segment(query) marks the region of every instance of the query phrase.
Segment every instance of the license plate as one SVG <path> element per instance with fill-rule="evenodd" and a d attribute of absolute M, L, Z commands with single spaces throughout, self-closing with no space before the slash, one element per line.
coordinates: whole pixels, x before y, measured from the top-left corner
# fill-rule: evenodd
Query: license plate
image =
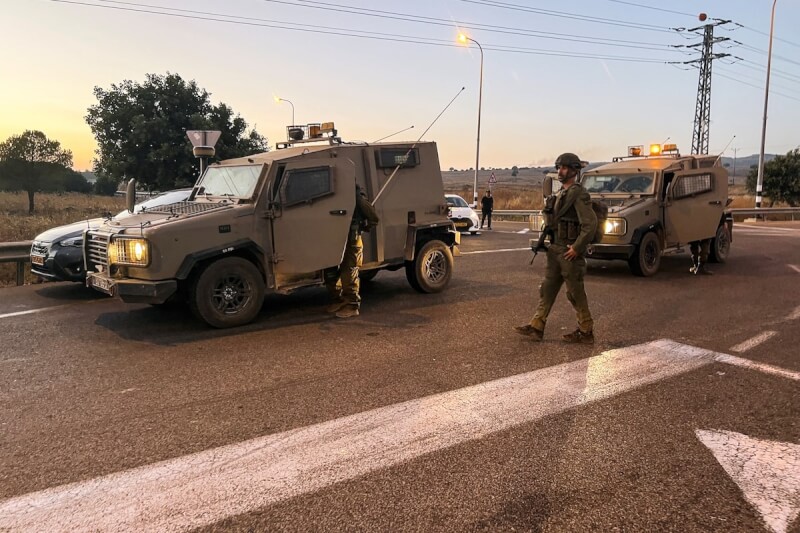
<path fill-rule="evenodd" d="M 31 263 L 34 265 L 43 266 L 45 263 L 45 258 L 44 256 L 36 255 L 31 255 Z"/>
<path fill-rule="evenodd" d="M 454 225 L 459 228 L 464 228 L 469 226 L 469 224 L 465 222 L 458 222 Z"/>
<path fill-rule="evenodd" d="M 92 287 L 108 294 L 112 294 L 112 289 L 113 285 L 110 279 L 96 276 L 90 277 L 90 283 Z"/>

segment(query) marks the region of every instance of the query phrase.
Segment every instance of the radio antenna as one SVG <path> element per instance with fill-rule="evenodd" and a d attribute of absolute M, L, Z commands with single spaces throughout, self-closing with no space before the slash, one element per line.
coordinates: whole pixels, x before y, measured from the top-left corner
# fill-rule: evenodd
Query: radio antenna
<path fill-rule="evenodd" d="M 727 149 L 735 138 L 736 138 L 736 135 L 733 135 L 731 139 L 728 143 L 723 149 L 717 157 L 714 162 L 714 164 L 716 164 Z"/>
<path fill-rule="evenodd" d="M 384 137 L 379 139 L 372 142 L 373 144 L 379 142 L 396 135 L 414 128 L 416 126 L 412 125 L 409 127 L 401 130 Z"/>
<path fill-rule="evenodd" d="M 374 206 L 378 200 L 398 171 L 408 158 L 409 154 L 413 151 L 417 144 L 422 138 L 433 126 L 444 113 L 452 104 L 456 99 L 465 89 L 463 86 L 431 123 L 414 143 L 402 158 L 401 162 L 396 166 L 384 185 L 378 193 L 372 203 Z"/>

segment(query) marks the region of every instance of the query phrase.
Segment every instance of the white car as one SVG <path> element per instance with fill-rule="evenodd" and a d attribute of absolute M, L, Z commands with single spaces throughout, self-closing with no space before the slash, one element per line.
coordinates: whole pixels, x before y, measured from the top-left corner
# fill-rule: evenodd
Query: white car
<path fill-rule="evenodd" d="M 463 198 L 457 195 L 450 194 L 446 194 L 445 198 L 449 211 L 449 217 L 454 223 L 457 230 L 461 232 L 468 232 L 474 236 L 480 229 L 480 219 L 478 214 L 469 205 Z"/>

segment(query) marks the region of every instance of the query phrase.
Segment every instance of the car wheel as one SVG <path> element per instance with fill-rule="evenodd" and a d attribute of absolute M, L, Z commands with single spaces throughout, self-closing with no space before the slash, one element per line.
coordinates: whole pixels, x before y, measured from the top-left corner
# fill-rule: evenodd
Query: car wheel
<path fill-rule="evenodd" d="M 423 293 L 434 293 L 442 291 L 449 283 L 453 269 L 453 258 L 450 248 L 443 242 L 439 240 L 431 240 L 424 244 L 417 253 L 414 260 L 406 262 L 406 276 L 411 286 L 416 290 Z"/>
<path fill-rule="evenodd" d="M 727 225 L 722 223 L 718 228 L 715 236 L 711 243 L 710 248 L 709 261 L 715 263 L 726 263 L 730 250 L 731 243 L 730 236 Z"/>
<path fill-rule="evenodd" d="M 661 249 L 658 235 L 654 232 L 648 232 L 643 237 L 636 249 L 633 255 L 628 261 L 629 266 L 634 275 L 647 277 L 652 276 L 656 274 L 659 268 L 661 259 Z"/>
<path fill-rule="evenodd" d="M 252 262 L 240 257 L 228 257 L 209 264 L 196 278 L 189 299 L 190 307 L 196 316 L 213 327 L 220 328 L 236 327 L 251 322 L 260 311 L 264 298 L 265 288 L 262 274 Z"/>

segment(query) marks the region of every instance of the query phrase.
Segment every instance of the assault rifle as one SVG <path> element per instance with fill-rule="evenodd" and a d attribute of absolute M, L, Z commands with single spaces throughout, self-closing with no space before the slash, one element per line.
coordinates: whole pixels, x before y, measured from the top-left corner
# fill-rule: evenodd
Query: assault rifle
<path fill-rule="evenodd" d="M 545 226 L 542 230 L 538 239 L 535 244 L 531 241 L 531 249 L 533 253 L 533 256 L 529 264 L 532 265 L 536 257 L 540 251 L 546 251 L 548 247 L 545 242 L 546 237 L 549 236 L 551 237 L 551 243 L 554 236 L 554 232 L 549 226 Z"/>

